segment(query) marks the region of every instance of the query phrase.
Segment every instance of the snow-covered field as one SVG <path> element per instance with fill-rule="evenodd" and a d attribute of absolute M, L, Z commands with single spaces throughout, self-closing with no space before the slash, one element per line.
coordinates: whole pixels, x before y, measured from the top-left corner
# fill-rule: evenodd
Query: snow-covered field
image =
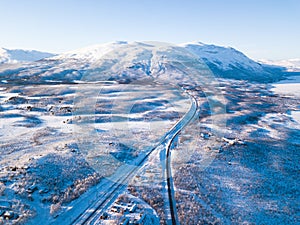
<path fill-rule="evenodd" d="M 300 99 L 300 76 L 292 76 L 287 79 L 274 84 L 274 88 L 273 91 L 281 95 L 289 96 L 293 96 L 299 99 Z M 292 111 L 291 110 L 291 115 L 294 119 L 294 120 L 298 122 L 300 127 L 300 107 L 299 105 L 298 110 Z"/>
<path fill-rule="evenodd" d="M 177 193 L 178 214 L 181 224 L 207 224 L 211 223 L 224 224 L 299 224 L 299 179 L 298 175 L 300 154 L 299 150 L 300 124 L 291 117 L 290 112 L 299 109 L 300 101 L 299 97 L 286 97 L 282 95 L 274 95 L 267 85 L 252 84 L 225 79 L 219 82 L 224 86 L 224 96 L 227 101 L 227 125 L 222 138 L 210 129 L 211 117 L 203 114 L 196 125 L 188 127 L 178 140 L 182 143 L 174 151 L 173 158 L 174 176 Z M 201 134 L 197 145 L 190 146 L 194 141 L 192 137 L 199 135 L 195 131 L 199 125 Z"/>
<path fill-rule="evenodd" d="M 201 105 L 200 118 L 184 130 L 179 137 L 177 147 L 172 152 L 173 178 L 175 183 L 176 199 L 178 215 L 181 224 L 299 224 L 299 179 L 296 171 L 299 171 L 299 149 L 300 125 L 291 116 L 300 106 L 300 97 L 277 94 L 273 92 L 272 85 L 266 84 L 258 84 L 235 80 L 221 79 L 219 83 L 219 90 L 223 93 L 227 109 L 227 113 L 216 115 L 211 115 L 209 106 L 205 103 L 208 99 L 200 94 L 198 100 Z M 164 215 L 162 188 L 159 178 L 160 170 L 159 163 L 159 155 L 152 157 L 150 164 L 133 180 L 130 190 L 133 194 L 142 198 L 156 209 L 159 215 Z M 226 118 L 226 127 L 213 123 L 215 116 Z M 215 132 L 220 129 L 224 132 Z"/>
<path fill-rule="evenodd" d="M 185 113 L 189 106 L 189 100 L 176 89 L 169 87 L 156 85 L 124 85 L 106 82 L 94 84 L 54 85 L 2 85 L 0 90 L 1 110 L 0 114 L 1 134 L 0 146 L 1 152 L 0 162 L 1 168 L 1 186 L 0 206 L 4 214 L 7 210 L 12 214 L 7 223 L 15 223 L 34 216 L 34 221 L 46 221 L 51 214 L 57 216 L 60 210 L 67 208 L 69 202 L 77 198 L 89 188 L 98 183 L 102 178 L 111 176 L 120 166 L 133 164 L 152 147 L 157 143 L 172 124 Z M 1 202 L 8 202 L 9 206 L 3 205 Z"/>

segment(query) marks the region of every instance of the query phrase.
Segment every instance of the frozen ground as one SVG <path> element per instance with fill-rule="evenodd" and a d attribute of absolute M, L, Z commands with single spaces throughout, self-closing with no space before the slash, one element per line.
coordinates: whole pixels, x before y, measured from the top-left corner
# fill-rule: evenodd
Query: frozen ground
<path fill-rule="evenodd" d="M 199 120 L 189 126 L 179 135 L 178 146 L 172 152 L 173 176 L 175 187 L 178 216 L 181 224 L 296 224 L 300 223 L 299 198 L 299 156 L 300 137 L 299 124 L 291 115 L 300 106 L 300 99 L 295 96 L 285 96 L 274 93 L 271 85 L 265 84 L 252 84 L 248 82 L 222 79 L 219 83 L 219 90 L 224 96 L 223 103 L 226 103 L 227 113 L 222 115 L 212 115 L 207 103 L 207 98 L 202 95 L 200 89 L 193 94 L 198 93 L 198 100 L 201 107 Z M 135 178 L 129 188 L 130 192 L 142 198 L 155 209 L 160 217 L 164 218 L 164 206 L 162 192 L 161 173 L 159 153 L 150 158 L 149 162 Z M 227 121 L 225 127 L 213 122 L 218 119 L 213 117 L 224 117 Z M 161 218 L 161 224 L 165 221 Z"/>
<path fill-rule="evenodd" d="M 68 210 L 70 202 L 79 198 L 86 191 L 100 182 L 104 177 L 109 178 L 121 165 L 132 165 L 154 145 L 158 142 L 169 127 L 186 112 L 189 106 L 189 100 L 175 88 L 156 85 L 122 85 L 114 83 L 105 82 L 96 84 L 50 85 L 0 85 L 0 112 L 1 136 L 0 147 L 1 151 L 0 162 L 0 221 L 10 224 L 27 221 L 33 224 L 39 221 L 48 221 L 50 217 L 57 217 L 61 211 Z"/>
<path fill-rule="evenodd" d="M 184 134 L 180 137 L 183 142 L 175 151 L 173 155 L 173 160 L 175 183 L 177 194 L 178 211 L 181 224 L 208 224 L 212 223 L 223 224 L 296 224 L 300 223 L 299 198 L 299 147 L 300 127 L 298 122 L 293 119 L 290 114 L 300 106 L 300 99 L 294 96 L 290 97 L 274 94 L 267 85 L 252 84 L 229 80 L 222 80 L 220 85 L 225 87 L 222 91 L 227 102 L 227 125 L 222 138 L 211 130 L 210 122 L 210 116 L 202 114 L 195 128 L 189 127 Z M 190 136 L 198 125 L 201 129 L 201 140 L 193 152 L 189 152 Z M 194 216 L 187 217 L 186 214 Z"/>
<path fill-rule="evenodd" d="M 300 76 L 294 76 L 290 77 L 286 80 L 284 80 L 275 84 L 274 83 L 274 87 L 273 91 L 281 95 L 289 96 L 293 96 L 299 99 L 300 97 Z M 300 125 L 300 106 L 297 111 L 291 111 L 291 114 L 295 121 L 297 121 Z"/>
<path fill-rule="evenodd" d="M 177 89 L 156 85 L 134 85 L 106 82 L 96 84 L 90 83 L 50 85 L 10 85 L 2 84 L 0 88 L 1 103 L 0 121 L 1 126 L 0 211 L 2 223 L 10 224 L 21 223 L 35 224 L 39 221 L 58 221 L 65 212 L 80 213 L 93 200 L 91 193 L 101 191 L 101 186 L 121 166 L 134 165 L 163 135 L 189 108 L 189 100 Z M 202 87 L 195 87 L 190 91 L 196 97 L 200 107 L 199 118 L 181 132 L 177 141 L 177 145 L 172 154 L 172 161 L 178 214 L 181 224 L 201 224 L 206 223 L 235 224 L 299 224 L 299 130 L 300 125 L 294 115 L 299 109 L 300 101 L 295 90 L 286 92 L 291 85 L 297 88 L 295 84 L 276 84 L 274 90 L 273 85 L 223 79 L 218 79 L 218 90 L 224 98 L 214 99 L 214 105 L 226 105 L 226 113 L 216 115 L 211 109 Z M 149 158 L 148 162 L 139 172 L 128 187 L 128 191 L 146 202 L 143 207 L 152 207 L 163 222 L 165 217 L 161 177 L 161 159 L 158 151 Z M 223 125 L 219 121 L 227 121 Z"/>

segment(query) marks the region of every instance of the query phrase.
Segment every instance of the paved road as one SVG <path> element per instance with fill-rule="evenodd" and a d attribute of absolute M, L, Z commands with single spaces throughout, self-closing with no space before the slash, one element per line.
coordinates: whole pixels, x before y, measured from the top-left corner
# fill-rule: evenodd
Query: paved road
<path fill-rule="evenodd" d="M 154 150 L 158 150 L 165 153 L 163 161 L 165 166 L 163 166 L 164 176 L 166 184 L 168 197 L 164 200 L 168 202 L 168 208 L 169 206 L 167 217 L 168 224 L 179 224 L 176 211 L 176 204 L 174 196 L 174 190 L 171 172 L 170 158 L 171 152 L 171 146 L 174 140 L 183 128 L 187 125 L 192 121 L 196 114 L 198 107 L 197 102 L 194 97 L 190 96 L 191 102 L 191 106 L 188 112 L 167 132 L 161 142 L 155 147 L 135 166 L 128 166 L 121 169 L 115 173 L 115 177 L 114 182 L 109 181 L 101 187 L 101 196 L 94 202 L 82 213 L 78 217 L 74 217 L 74 215 L 70 212 L 66 214 L 63 218 L 59 218 L 58 221 L 62 222 L 65 224 L 97 224 L 100 222 L 98 219 L 104 212 L 117 198 L 121 194 L 126 190 L 127 186 L 130 181 L 141 167 L 146 163 L 149 156 Z"/>
<path fill-rule="evenodd" d="M 178 225 L 179 223 L 176 207 L 176 201 L 174 196 L 174 192 L 175 194 L 172 175 L 171 164 L 171 153 L 174 141 L 177 137 L 181 130 L 193 120 L 197 116 L 197 112 L 198 106 L 196 99 L 194 97 L 190 96 L 192 103 L 190 110 L 186 113 L 184 117 L 174 126 L 174 128 L 165 139 L 166 143 L 164 153 L 162 155 L 164 158 L 160 161 L 164 162 L 163 169 L 164 179 L 163 183 L 163 187 L 166 187 L 165 194 L 164 193 L 165 198 L 166 216 L 166 220 L 167 224 Z"/>

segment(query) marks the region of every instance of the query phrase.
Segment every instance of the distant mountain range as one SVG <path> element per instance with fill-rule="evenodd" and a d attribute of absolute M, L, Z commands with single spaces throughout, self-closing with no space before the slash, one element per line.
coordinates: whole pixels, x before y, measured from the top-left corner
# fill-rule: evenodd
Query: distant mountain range
<path fill-rule="evenodd" d="M 176 65 L 169 62 L 164 58 L 180 58 L 186 62 L 195 60 L 197 58 L 206 64 L 216 77 L 220 77 L 236 79 L 243 79 L 255 81 L 274 81 L 279 79 L 285 71 L 300 71 L 300 59 L 296 60 L 288 60 L 279 62 L 269 61 L 261 61 L 257 62 L 249 58 L 241 52 L 233 48 L 204 44 L 200 42 L 192 42 L 166 47 L 160 50 L 151 51 L 151 46 L 156 44 L 149 42 L 133 42 L 119 41 L 92 46 L 56 55 L 49 53 L 35 51 L 21 50 L 11 50 L 0 48 L 0 64 L 14 63 L 19 62 L 33 62 L 31 65 L 4 72 L 6 74 L 14 73 L 18 76 L 34 76 L 37 80 L 39 76 L 45 79 L 71 81 L 81 79 L 82 74 L 90 70 L 100 69 L 103 72 L 112 71 L 116 64 L 127 67 L 127 72 L 119 71 L 122 75 L 126 74 L 131 77 L 138 76 L 149 76 L 149 75 L 166 73 L 166 71 L 173 76 L 183 70 Z M 96 78 L 91 75 L 91 79 L 98 79 Z M 174 79 L 182 79 L 175 76 Z"/>
<path fill-rule="evenodd" d="M 288 72 L 300 72 L 300 58 L 296 59 L 280 60 L 274 61 L 276 60 L 260 60 L 259 62 L 263 64 L 277 66 L 285 68 Z"/>
<path fill-rule="evenodd" d="M 33 50 L 25 50 L 17 49 L 11 50 L 3 48 L 0 48 L 0 64 L 7 63 L 29 62 L 40 60 L 44 58 L 51 57 L 55 55 L 51 53 L 37 51 Z"/>

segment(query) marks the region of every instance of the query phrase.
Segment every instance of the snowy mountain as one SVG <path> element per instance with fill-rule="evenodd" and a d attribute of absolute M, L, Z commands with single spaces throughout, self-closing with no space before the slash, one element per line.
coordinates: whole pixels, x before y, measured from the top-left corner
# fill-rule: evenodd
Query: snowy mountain
<path fill-rule="evenodd" d="M 179 44 L 177 47 L 183 48 L 205 62 L 215 76 L 238 79 L 246 79 L 259 81 L 277 79 L 279 78 L 273 74 L 279 74 L 284 68 L 277 66 L 270 66 L 263 63 L 257 62 L 249 58 L 241 52 L 231 47 L 223 47 L 214 45 L 210 45 L 199 42 L 188 42 L 190 43 Z M 65 61 L 70 60 L 80 61 L 89 64 L 96 64 L 106 56 L 120 48 L 127 48 L 125 46 L 136 45 L 133 49 L 142 47 L 147 43 L 119 41 L 120 42 L 112 42 L 88 47 L 68 52 L 54 57 L 53 59 Z M 149 55 L 150 58 L 144 60 L 144 62 L 149 61 L 152 56 Z M 150 66 L 144 65 L 145 69 Z M 129 58 L 131 57 L 128 53 Z M 120 57 L 125 57 L 120 55 Z"/>
<path fill-rule="evenodd" d="M 263 82 L 276 81 L 282 76 L 282 68 L 269 66 L 254 61 L 250 59 L 242 53 L 234 49 L 212 45 L 207 45 L 200 42 L 195 42 L 177 45 L 171 45 L 166 43 L 154 42 L 130 42 L 120 41 L 96 45 L 68 52 L 30 64 L 25 67 L 12 69 L 0 73 L 5 79 L 16 80 L 22 78 L 32 82 L 43 82 L 47 81 L 64 82 L 72 82 L 80 80 L 90 81 L 109 80 L 117 80 L 123 82 L 130 82 L 134 80 L 147 79 L 158 79 L 176 83 L 182 83 L 192 81 L 197 82 L 202 80 L 204 76 L 229 78 Z"/>
<path fill-rule="evenodd" d="M 275 67 L 269 67 L 268 65 L 262 64 L 253 60 L 249 58 L 241 52 L 233 48 L 229 47 L 224 47 L 213 45 L 205 44 L 201 42 L 190 42 L 179 45 L 187 49 L 196 55 L 204 60 L 216 76 L 238 79 L 254 79 L 260 81 L 266 79 L 271 79 L 274 77 L 274 73 L 280 72 L 281 68 Z"/>
<path fill-rule="evenodd" d="M 260 60 L 260 62 L 266 64 L 274 66 L 277 66 L 285 68 L 288 72 L 300 72 L 300 58 L 296 59 L 280 60 L 279 61 L 269 60 Z"/>
<path fill-rule="evenodd" d="M 11 50 L 3 48 L 0 48 L 0 64 L 7 63 L 27 62 L 30 62 L 39 60 L 45 58 L 54 56 L 54 54 L 43 52 L 32 50 L 23 50 L 17 49 Z"/>
<path fill-rule="evenodd" d="M 250 59 L 242 53 L 230 47 L 223 47 L 214 45 L 210 45 L 199 42 L 190 42 L 179 45 L 186 48 L 209 63 L 213 64 L 217 67 L 222 70 L 230 70 L 234 67 L 241 67 L 250 70 L 263 72 L 263 69 L 260 64 Z"/>
<path fill-rule="evenodd" d="M 80 81 L 91 82 L 114 80 L 127 83 L 132 81 L 159 80 L 162 82 L 174 83 L 175 84 L 193 81 L 195 83 L 200 80 L 205 76 L 212 75 L 207 66 L 204 62 L 189 51 L 179 46 L 155 42 L 113 42 L 111 43 L 97 45 L 65 53 L 29 64 L 25 67 L 12 69 L 2 72 L 2 76 L 6 80 L 13 80 L 17 81 L 21 78 L 30 82 L 38 83 L 45 82 L 76 82 Z M 194 79 L 191 79 L 192 74 Z"/>

